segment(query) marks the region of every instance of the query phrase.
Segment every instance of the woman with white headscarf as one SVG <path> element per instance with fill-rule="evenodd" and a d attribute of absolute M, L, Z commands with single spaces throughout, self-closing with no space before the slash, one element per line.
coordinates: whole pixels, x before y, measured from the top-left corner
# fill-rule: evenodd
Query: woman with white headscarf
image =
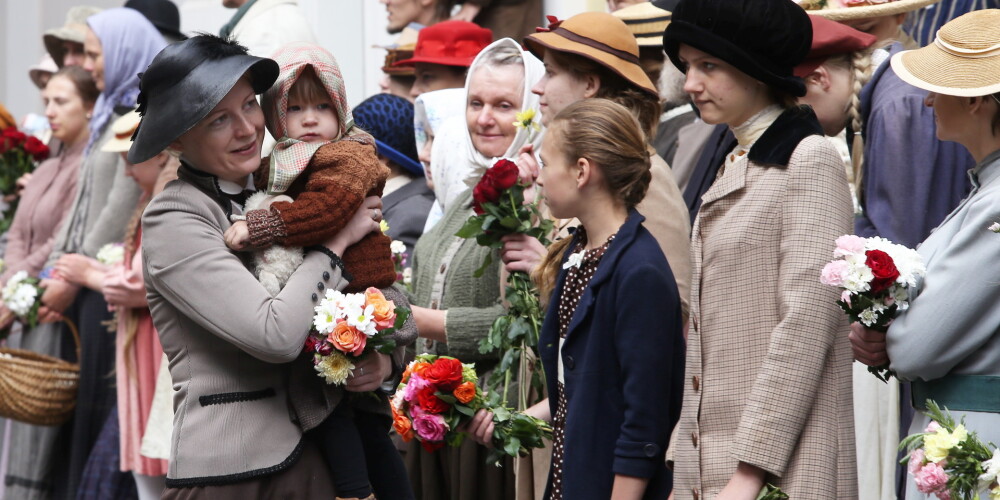
<path fill-rule="evenodd" d="M 478 345 L 494 320 L 504 312 L 501 295 L 501 273 L 497 251 L 478 245 L 474 239 L 464 239 L 454 236 L 471 214 L 472 191 L 463 181 L 475 182 L 497 157 L 514 158 L 525 144 L 539 144 L 543 132 L 529 127 L 514 127 L 517 113 L 530 109 L 538 112 L 538 97 L 529 90 L 544 74 L 543 64 L 511 39 L 502 39 L 485 48 L 470 66 L 465 91 L 465 116 L 446 122 L 436 134 L 431 161 L 431 174 L 436 195 L 444 207 L 444 217 L 416 243 L 413 264 L 413 313 L 422 339 L 417 342 L 418 351 L 453 356 L 465 362 L 475 362 L 480 373 L 493 368 L 499 359 L 479 353 Z M 489 499 L 513 498 L 513 467 L 509 459 L 503 468 L 485 464 L 486 449 L 468 440 L 462 446 L 429 453 L 414 444 L 407 453 L 407 465 L 411 481 L 418 498 Z M 493 261 L 480 278 L 473 277 L 474 272 L 490 253 Z"/>

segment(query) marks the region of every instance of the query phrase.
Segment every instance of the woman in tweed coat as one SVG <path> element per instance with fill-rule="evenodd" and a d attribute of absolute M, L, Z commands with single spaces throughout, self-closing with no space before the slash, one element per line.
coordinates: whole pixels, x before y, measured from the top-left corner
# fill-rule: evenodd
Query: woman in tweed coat
<path fill-rule="evenodd" d="M 807 15 L 794 3 L 783 0 L 681 0 L 664 35 L 664 47 L 672 62 L 687 75 L 685 87 L 708 124 L 727 123 L 739 140 L 712 187 L 705 193 L 692 235 L 693 268 L 690 335 L 688 339 L 684 401 L 675 448 L 674 495 L 678 499 L 754 499 L 765 483 L 775 484 L 795 499 L 848 499 L 857 497 L 851 402 L 851 357 L 846 335 L 846 318 L 836 305 L 837 291 L 818 282 L 821 267 L 830 259 L 833 240 L 851 230 L 851 202 L 842 164 L 811 110 L 790 105 L 806 91 L 801 80 L 792 76 L 792 69 L 807 54 L 813 33 Z"/>

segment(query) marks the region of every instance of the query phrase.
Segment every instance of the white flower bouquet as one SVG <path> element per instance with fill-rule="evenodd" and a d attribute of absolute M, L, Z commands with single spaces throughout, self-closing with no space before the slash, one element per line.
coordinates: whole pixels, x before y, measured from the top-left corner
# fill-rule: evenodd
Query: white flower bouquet
<path fill-rule="evenodd" d="M 38 286 L 39 279 L 28 276 L 27 271 L 19 271 L 12 276 L 2 289 L 2 300 L 6 308 L 30 327 L 36 326 L 38 321 L 38 312 L 40 305 L 40 299 L 43 289 Z"/>
<path fill-rule="evenodd" d="M 124 246 L 120 243 L 108 243 L 100 248 L 96 255 L 96 259 L 101 263 L 108 266 L 113 266 L 122 263 L 124 260 Z"/>

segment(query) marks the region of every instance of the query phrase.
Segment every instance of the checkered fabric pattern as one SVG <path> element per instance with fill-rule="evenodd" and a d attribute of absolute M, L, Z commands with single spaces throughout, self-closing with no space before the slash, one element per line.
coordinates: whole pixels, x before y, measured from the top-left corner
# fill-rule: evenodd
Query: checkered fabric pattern
<path fill-rule="evenodd" d="M 289 138 L 285 138 L 276 144 L 271 155 L 267 190 L 269 194 L 275 195 L 284 193 L 298 177 L 308 166 L 315 153 L 324 143 L 311 143 Z"/>
<path fill-rule="evenodd" d="M 684 402 L 675 452 L 674 493 L 678 500 L 716 497 L 735 471 L 740 460 L 767 470 L 767 479 L 795 499 L 857 499 L 851 382 L 852 372 L 846 317 L 835 303 L 839 292 L 819 283 L 820 270 L 831 258 L 834 238 L 852 232 L 851 202 L 842 163 L 833 146 L 818 135 L 803 139 L 786 166 L 756 164 L 744 156 L 726 169 L 706 194 L 692 234 L 692 283 L 691 324 L 687 351 Z"/>

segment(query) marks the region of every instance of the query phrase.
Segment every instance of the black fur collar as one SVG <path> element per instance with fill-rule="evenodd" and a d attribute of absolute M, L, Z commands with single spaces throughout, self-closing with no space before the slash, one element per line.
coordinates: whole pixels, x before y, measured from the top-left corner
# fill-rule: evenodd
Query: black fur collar
<path fill-rule="evenodd" d="M 748 160 L 764 165 L 787 166 L 792 154 L 800 142 L 805 138 L 812 135 L 823 135 L 823 131 L 812 109 L 806 105 L 786 109 L 763 134 L 751 148 L 748 154 Z"/>

